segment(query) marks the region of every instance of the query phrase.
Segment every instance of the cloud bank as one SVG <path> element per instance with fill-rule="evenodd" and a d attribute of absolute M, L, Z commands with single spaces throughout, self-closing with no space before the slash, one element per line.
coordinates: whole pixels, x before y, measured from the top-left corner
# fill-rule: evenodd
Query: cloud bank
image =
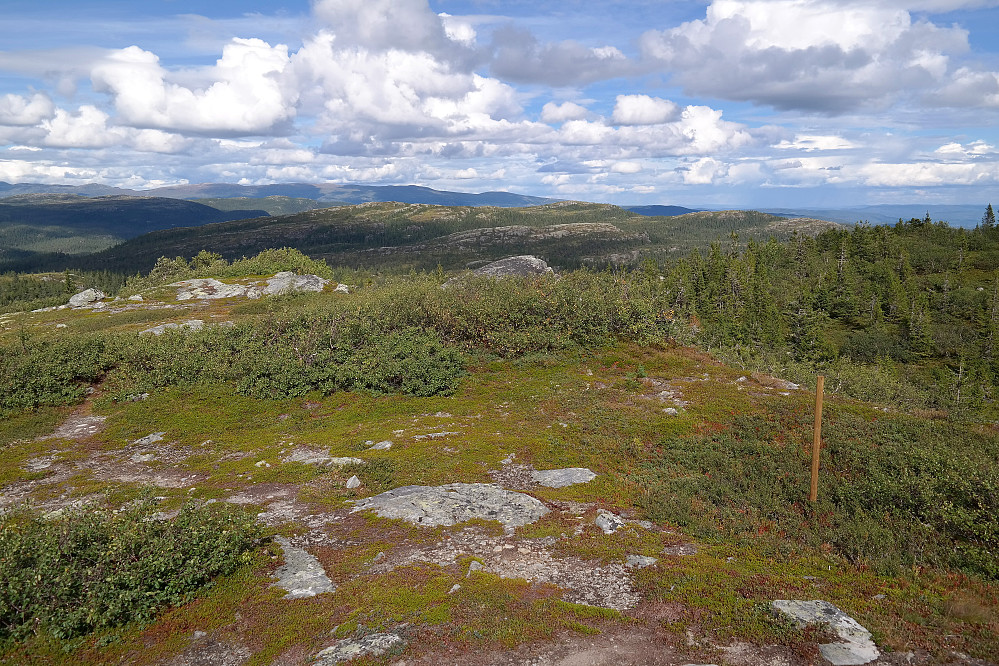
<path fill-rule="evenodd" d="M 905 194 L 916 188 L 988 188 L 999 182 L 996 127 L 999 123 L 999 55 L 973 48 L 972 26 L 934 20 L 936 12 L 986 11 L 996 3 L 954 0 L 870 3 L 851 0 L 713 0 L 699 17 L 669 25 L 642 25 L 627 42 L 609 43 L 599 25 L 573 39 L 555 36 L 538 17 L 556 16 L 557 10 L 540 2 L 533 17 L 447 14 L 425 0 L 315 0 L 309 20 L 285 23 L 306 26 L 297 38 L 281 44 L 250 34 L 228 38 L 211 61 L 195 64 L 167 59 L 140 43 L 109 49 L 87 44 L 55 45 L 31 52 L 0 52 L 0 70 L 28 83 L 0 93 L 0 179 L 57 182 L 78 178 L 134 186 L 198 180 L 258 183 L 283 180 L 430 183 L 440 187 L 514 190 L 547 195 L 623 201 L 667 201 L 681 194 L 712 198 L 829 186 Z"/>

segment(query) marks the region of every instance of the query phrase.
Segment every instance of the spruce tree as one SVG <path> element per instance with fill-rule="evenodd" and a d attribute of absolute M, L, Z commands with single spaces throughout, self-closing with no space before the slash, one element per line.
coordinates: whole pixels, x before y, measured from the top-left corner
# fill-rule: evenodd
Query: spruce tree
<path fill-rule="evenodd" d="M 996 220 L 995 219 L 995 214 L 991 205 L 991 203 L 989 203 L 985 212 L 982 218 L 982 227 L 986 229 L 990 229 L 994 228 Z"/>

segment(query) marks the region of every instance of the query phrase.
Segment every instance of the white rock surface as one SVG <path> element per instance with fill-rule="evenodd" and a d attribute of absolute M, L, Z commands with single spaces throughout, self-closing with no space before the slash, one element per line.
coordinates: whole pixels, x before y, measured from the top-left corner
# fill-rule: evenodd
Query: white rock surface
<path fill-rule="evenodd" d="M 275 573 L 278 579 L 272 586 L 287 590 L 286 599 L 308 598 L 323 593 L 335 591 L 335 587 L 320 563 L 315 557 L 304 550 L 294 546 L 285 538 L 280 536 L 275 539 L 282 548 L 284 554 L 285 564 L 278 568 Z"/>
<path fill-rule="evenodd" d="M 351 489 L 355 489 L 361 486 L 361 481 L 356 475 L 352 475 L 346 483 L 346 488 Z"/>
<path fill-rule="evenodd" d="M 414 524 L 431 527 L 453 525 L 473 519 L 496 520 L 509 528 L 532 523 L 548 513 L 548 509 L 537 499 L 526 494 L 505 490 L 491 484 L 469 484 L 457 483 L 441 486 L 404 486 L 358 501 L 352 511 L 373 510 L 381 517 L 401 519 Z"/>
<path fill-rule="evenodd" d="M 562 468 L 564 469 L 536 470 L 531 473 L 533 481 L 543 486 L 555 488 L 560 488 L 576 484 L 589 482 L 598 475 L 587 468 Z"/>
<path fill-rule="evenodd" d="M 156 432 L 148 435 L 142 438 L 136 440 L 132 443 L 138 446 L 146 446 L 153 443 L 163 440 L 166 433 L 164 432 Z"/>
<path fill-rule="evenodd" d="M 825 659 L 835 666 L 861 666 L 879 658 L 880 653 L 869 631 L 833 604 L 820 600 L 807 601 L 787 600 L 775 600 L 771 606 L 800 625 L 817 624 L 825 625 L 842 640 L 819 646 L 820 652 Z"/>
<path fill-rule="evenodd" d="M 317 666 L 331 666 L 349 661 L 362 656 L 378 656 L 391 649 L 403 646 L 405 642 L 399 635 L 388 633 L 374 633 L 359 639 L 347 639 L 339 641 L 333 645 L 321 651 L 316 655 L 313 663 Z"/>

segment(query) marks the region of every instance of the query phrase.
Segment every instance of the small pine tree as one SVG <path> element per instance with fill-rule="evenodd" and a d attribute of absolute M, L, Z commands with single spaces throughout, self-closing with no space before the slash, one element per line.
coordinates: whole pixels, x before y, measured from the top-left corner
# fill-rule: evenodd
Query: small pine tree
<path fill-rule="evenodd" d="M 983 228 L 987 229 L 991 229 L 995 227 L 996 220 L 995 219 L 995 214 L 990 202 L 987 207 L 986 211 L 983 215 L 981 224 Z"/>

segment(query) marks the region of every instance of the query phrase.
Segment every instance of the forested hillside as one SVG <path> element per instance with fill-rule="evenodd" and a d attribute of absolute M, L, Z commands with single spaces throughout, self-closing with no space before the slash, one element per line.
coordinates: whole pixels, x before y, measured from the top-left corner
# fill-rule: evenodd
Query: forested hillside
<path fill-rule="evenodd" d="M 233 260 L 276 247 L 293 247 L 333 266 L 382 271 L 457 269 L 510 255 L 535 254 L 564 269 L 584 266 L 635 265 L 648 258 L 660 261 L 682 256 L 694 248 L 707 248 L 712 241 L 737 234 L 740 244 L 750 239 L 788 238 L 796 231 L 809 234 L 840 225 L 818 220 L 791 220 L 752 211 L 697 212 L 673 217 L 646 217 L 615 206 L 580 202 L 563 202 L 520 208 L 444 206 L 390 202 L 335 207 L 200 226 L 190 225 L 153 232 L 92 255 L 68 257 L 63 255 L 35 256 L 26 261 L 0 263 L 0 269 L 20 271 L 61 271 L 67 268 L 132 273 L 149 271 L 159 257 L 192 257 L 203 249 Z"/>

